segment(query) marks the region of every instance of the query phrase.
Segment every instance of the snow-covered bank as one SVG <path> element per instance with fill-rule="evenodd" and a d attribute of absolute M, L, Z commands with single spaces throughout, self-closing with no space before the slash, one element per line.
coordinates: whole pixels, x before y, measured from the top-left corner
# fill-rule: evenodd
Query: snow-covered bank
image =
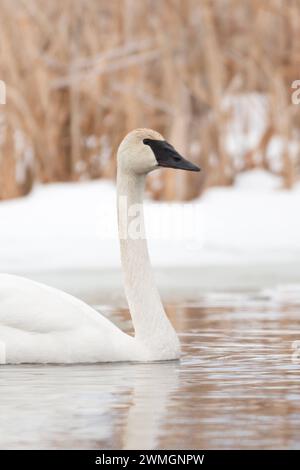
<path fill-rule="evenodd" d="M 241 177 L 234 188 L 217 188 L 208 190 L 202 198 L 190 204 L 165 204 L 147 202 L 146 223 L 153 266 L 159 267 L 196 267 L 200 266 L 273 264 L 280 267 L 280 263 L 300 263 L 300 189 L 296 188 L 292 191 L 277 189 L 279 181 L 262 172 L 256 171 Z M 101 181 L 72 184 L 55 184 L 36 188 L 27 198 L 0 203 L 0 271 L 13 272 L 30 272 L 39 271 L 116 268 L 120 266 L 117 236 L 115 187 L 112 182 Z"/>

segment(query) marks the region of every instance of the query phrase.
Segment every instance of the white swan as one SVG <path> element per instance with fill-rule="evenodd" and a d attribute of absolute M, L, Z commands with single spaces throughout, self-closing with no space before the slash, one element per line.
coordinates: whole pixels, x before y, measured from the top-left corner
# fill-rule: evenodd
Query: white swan
<path fill-rule="evenodd" d="M 154 281 L 148 254 L 147 243 L 142 231 L 137 233 L 135 224 L 137 213 L 139 213 L 139 228 L 143 229 L 143 217 L 142 206 L 145 178 L 147 174 L 159 166 L 197 171 L 199 168 L 181 157 L 170 144 L 165 141 L 162 136 L 153 130 L 137 129 L 126 136 L 120 145 L 118 151 L 118 168 L 117 183 L 118 205 L 118 218 L 122 265 L 124 276 L 125 290 L 135 331 L 135 338 L 126 334 L 92 308 L 81 301 L 63 292 L 18 276 L 4 274 L 0 274 L 0 363 L 64 363 L 130 361 L 152 361 L 177 359 L 180 354 L 180 344 L 176 333 L 165 313 Z"/>

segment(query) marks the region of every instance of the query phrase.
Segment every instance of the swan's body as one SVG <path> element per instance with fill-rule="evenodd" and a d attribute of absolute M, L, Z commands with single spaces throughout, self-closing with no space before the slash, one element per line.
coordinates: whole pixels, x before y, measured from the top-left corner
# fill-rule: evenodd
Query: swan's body
<path fill-rule="evenodd" d="M 108 320 L 83 302 L 63 292 L 18 276 L 0 274 L 0 339 L 6 346 L 5 363 L 51 363 L 62 362 L 66 363 L 132 360 L 138 360 L 138 354 L 135 339 L 124 333 Z"/>
<path fill-rule="evenodd" d="M 196 171 L 196 167 L 182 159 L 162 138 L 158 133 L 148 130 L 136 130 L 129 134 L 120 145 L 118 153 L 118 214 L 122 262 L 124 274 L 125 289 L 135 330 L 135 337 L 131 337 L 123 332 L 107 319 L 85 303 L 63 292 L 21 277 L 0 273 L 0 363 L 61 363 L 168 360 L 178 358 L 180 354 L 180 347 L 177 335 L 165 313 L 152 274 L 145 237 L 141 234 L 136 239 L 136 232 L 129 234 L 132 229 L 131 222 L 135 223 L 136 211 L 131 212 L 131 208 L 136 208 L 139 212 L 139 225 L 143 226 L 142 202 L 145 178 L 146 174 L 158 166 L 168 166 Z"/>

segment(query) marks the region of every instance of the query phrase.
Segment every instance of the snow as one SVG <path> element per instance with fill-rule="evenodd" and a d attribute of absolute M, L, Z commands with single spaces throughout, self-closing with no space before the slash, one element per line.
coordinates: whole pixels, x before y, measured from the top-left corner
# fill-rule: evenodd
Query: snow
<path fill-rule="evenodd" d="M 273 106 L 268 95 L 254 92 L 239 94 L 229 94 L 224 97 L 222 105 L 224 111 L 228 116 L 227 124 L 224 130 L 224 143 L 227 154 L 231 157 L 237 170 L 244 168 L 245 153 L 254 151 L 253 160 L 258 164 L 262 162 L 262 155 L 259 149 L 261 140 L 268 128 Z M 292 159 L 296 161 L 300 151 L 299 138 L 296 136 L 291 136 L 288 140 L 281 135 L 274 133 L 270 138 L 266 148 L 266 160 L 270 168 L 273 172 L 280 173 L 283 169 L 283 155 L 287 151 Z"/>
<path fill-rule="evenodd" d="M 168 204 L 146 201 L 146 228 L 148 233 L 150 253 L 153 265 L 159 267 L 188 267 L 230 264 L 234 265 L 243 264 L 293 262 L 300 261 L 300 221 L 298 216 L 300 204 L 300 187 L 290 191 L 280 189 L 280 180 L 261 170 L 254 170 L 239 176 L 235 187 L 222 187 L 210 189 L 198 201 L 182 204 L 176 203 Z M 115 186 L 112 182 L 102 180 L 98 181 L 37 186 L 28 197 L 0 203 L 0 271 L 20 273 L 38 271 L 115 268 L 120 268 L 117 234 Z"/>
<path fill-rule="evenodd" d="M 235 188 L 240 189 L 247 191 L 257 191 L 266 193 L 272 190 L 281 189 L 282 185 L 282 181 L 281 177 L 273 175 L 272 174 L 260 169 L 253 169 L 253 170 L 243 173 L 238 174 L 235 181 Z"/>
<path fill-rule="evenodd" d="M 267 127 L 268 119 L 268 112 L 269 104 L 266 95 L 253 92 L 226 96 L 223 101 L 223 110 L 230 114 L 228 122 L 225 143 L 227 153 L 238 157 L 242 162 L 244 154 L 257 146 Z"/>

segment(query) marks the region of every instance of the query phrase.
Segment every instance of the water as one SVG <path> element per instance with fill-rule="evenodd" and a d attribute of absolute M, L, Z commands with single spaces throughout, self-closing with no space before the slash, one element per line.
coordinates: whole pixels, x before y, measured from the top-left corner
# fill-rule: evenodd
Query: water
<path fill-rule="evenodd" d="M 206 449 L 251 448 L 271 449 L 282 448 L 300 448 L 300 361 L 294 341 L 300 340 L 299 316 L 300 304 L 300 290 L 291 288 L 260 293 L 214 293 L 182 299 L 168 305 L 168 312 L 180 335 L 183 348 L 182 361 L 148 364 L 122 364 L 55 366 L 0 366 L 0 448 L 36 448 L 62 449 L 85 448 L 100 449 L 163 448 L 167 449 L 190 448 Z M 132 331 L 127 310 L 102 306 L 101 310 L 127 331 Z"/>

